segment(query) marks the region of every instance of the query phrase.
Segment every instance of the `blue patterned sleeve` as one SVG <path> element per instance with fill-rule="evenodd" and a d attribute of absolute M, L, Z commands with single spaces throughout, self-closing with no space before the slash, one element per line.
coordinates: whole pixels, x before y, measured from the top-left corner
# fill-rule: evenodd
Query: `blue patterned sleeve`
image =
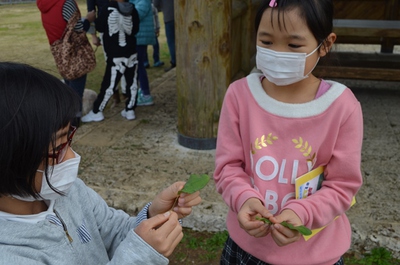
<path fill-rule="evenodd" d="M 135 228 L 136 227 L 143 221 L 147 219 L 148 219 L 148 212 L 149 208 L 152 203 L 150 201 L 149 203 L 145 205 L 143 209 L 139 212 L 136 218 L 135 224 Z M 179 222 L 182 226 L 182 219 L 178 219 Z"/>
<path fill-rule="evenodd" d="M 150 201 L 149 203 L 145 205 L 145 206 L 138 214 L 136 218 L 135 224 L 135 228 L 136 227 L 143 221 L 147 219 L 148 219 L 148 210 L 151 204 L 152 204 Z"/>

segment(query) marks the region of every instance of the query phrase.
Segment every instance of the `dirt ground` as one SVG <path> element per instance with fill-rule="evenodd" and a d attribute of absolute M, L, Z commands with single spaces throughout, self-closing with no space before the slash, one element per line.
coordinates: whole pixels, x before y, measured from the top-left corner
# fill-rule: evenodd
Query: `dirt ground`
<path fill-rule="evenodd" d="M 191 173 L 212 175 L 214 167 L 214 156 L 215 150 L 201 151 L 184 148 L 177 143 L 176 116 L 175 70 L 152 82 L 151 87 L 152 93 L 155 99 L 155 106 L 136 108 L 136 120 L 128 121 L 121 117 L 122 104 L 112 109 L 108 109 L 104 112 L 105 120 L 98 123 L 85 124 L 79 128 L 74 143 L 75 150 L 82 155 L 80 174 L 87 184 L 95 188 L 107 201 L 112 206 L 126 210 L 131 213 L 135 213 L 147 202 L 151 200 L 158 191 L 178 180 L 186 180 Z M 202 192 L 203 202 L 202 207 L 207 208 L 207 215 L 185 221 L 186 226 L 200 230 L 219 231 L 224 229 L 224 217 L 226 210 L 219 195 L 215 192 L 215 188 L 211 182 Z"/>
<path fill-rule="evenodd" d="M 156 193 L 173 182 L 180 180 L 186 180 L 191 173 L 212 175 L 214 168 L 214 160 L 215 150 L 203 151 L 187 149 L 177 143 L 177 113 L 175 69 L 150 83 L 155 102 L 155 106 L 137 107 L 135 121 L 128 121 L 121 117 L 122 104 L 106 111 L 104 122 L 85 124 L 78 130 L 73 147 L 82 157 L 80 176 L 87 184 L 95 189 L 110 205 L 127 211 L 134 214 L 153 198 Z M 352 223 L 353 235 L 352 250 L 363 251 L 382 246 L 393 252 L 394 256 L 400 257 L 400 209 L 399 184 L 400 176 L 397 169 L 400 164 L 400 108 L 400 93 L 398 84 L 389 84 L 369 82 L 365 83 L 350 82 L 348 86 L 352 87 L 363 108 L 365 129 L 364 134 L 362 170 L 365 182 L 357 197 L 357 204 L 349 210 L 348 215 Z M 228 209 L 215 189 L 214 183 L 210 182 L 202 192 L 203 203 L 195 208 L 193 214 L 184 220 L 184 226 L 193 230 L 213 232 L 225 230 L 225 216 Z"/>
<path fill-rule="evenodd" d="M 82 157 L 79 176 L 103 197 L 109 205 L 134 214 L 153 198 L 156 193 L 175 181 L 187 179 L 190 173 L 206 173 L 211 176 L 213 172 L 215 150 L 205 151 L 190 150 L 177 144 L 177 110 L 175 78 L 174 70 L 156 79 L 152 79 L 151 88 L 156 104 L 150 107 L 139 107 L 136 112 L 137 120 L 127 121 L 120 116 L 122 105 L 105 111 L 106 120 L 98 123 L 85 124 L 78 130 L 72 146 Z M 362 159 L 362 168 L 364 184 L 357 196 L 357 203 L 348 213 L 353 229 L 353 242 L 351 249 L 355 251 L 369 250 L 375 247 L 384 247 L 392 251 L 395 257 L 400 258 L 400 200 L 399 191 L 400 174 L 398 168 L 400 164 L 400 83 L 364 82 L 342 81 L 353 89 L 363 108 L 365 129 Z M 0 56 L 2 60 L 25 62 L 57 75 L 53 60 L 49 52 L 48 43 L 40 21 L 40 16 L 35 4 L 13 6 L 11 11 L 7 6 L 1 6 L 1 37 L 0 46 L 4 52 Z M 195 208 L 193 214 L 184 220 L 184 226 L 193 231 L 203 231 L 212 232 L 224 230 L 227 208 L 212 182 L 202 191 L 203 203 Z M 191 256 L 174 255 L 174 264 L 202 264 L 196 257 L 208 253 L 198 249 L 189 251 Z M 88 76 L 89 83 L 99 86 L 103 72 L 103 65 L 99 64 L 97 69 Z M 372 52 L 367 46 L 341 45 L 337 50 Z M 159 40 L 162 48 L 165 41 L 162 28 Z M 85 9 L 84 1 L 79 0 L 81 11 Z M 395 46 L 395 53 L 400 53 L 400 46 Z M 204 264 L 218 264 L 218 262 L 205 261 Z M 373 52 L 379 51 L 379 47 L 374 46 Z M 97 53 L 101 61 L 102 54 L 100 50 Z M 26 42 L 26 36 L 30 36 L 30 41 Z M 201 237 L 208 234 L 196 233 Z M 20 53 L 28 49 L 30 53 Z M 181 251 L 188 251 L 183 246 Z"/>

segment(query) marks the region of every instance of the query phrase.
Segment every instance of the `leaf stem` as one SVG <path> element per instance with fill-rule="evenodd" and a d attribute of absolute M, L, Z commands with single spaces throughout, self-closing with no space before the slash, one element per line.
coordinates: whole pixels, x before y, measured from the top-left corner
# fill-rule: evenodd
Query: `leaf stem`
<path fill-rule="evenodd" d="M 175 199 L 171 209 L 169 210 L 172 211 L 173 210 L 179 198 L 179 194 Z"/>

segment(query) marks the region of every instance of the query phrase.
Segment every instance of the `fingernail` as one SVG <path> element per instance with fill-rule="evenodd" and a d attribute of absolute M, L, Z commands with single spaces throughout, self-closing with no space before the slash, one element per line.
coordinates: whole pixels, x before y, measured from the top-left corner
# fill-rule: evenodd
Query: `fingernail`
<path fill-rule="evenodd" d="M 166 212 L 164 214 L 165 217 L 169 217 L 170 215 L 170 211 Z"/>

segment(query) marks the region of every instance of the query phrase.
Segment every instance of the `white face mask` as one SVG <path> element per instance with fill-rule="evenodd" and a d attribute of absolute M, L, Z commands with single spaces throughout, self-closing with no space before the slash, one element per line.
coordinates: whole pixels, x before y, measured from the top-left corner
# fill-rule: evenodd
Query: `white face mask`
<path fill-rule="evenodd" d="M 308 77 L 308 76 L 313 70 L 319 61 L 319 57 L 317 62 L 311 71 L 306 75 L 304 75 L 305 66 L 306 62 L 306 58 L 311 55 L 318 50 L 322 43 L 316 48 L 316 49 L 307 55 L 306 53 L 284 52 L 277 52 L 270 49 L 264 48 L 257 45 L 256 64 L 258 69 L 261 70 L 265 77 L 271 82 L 278 86 L 283 86 L 292 84 L 300 81 Z"/>
<path fill-rule="evenodd" d="M 80 161 L 81 157 L 74 151 L 75 157 L 67 160 L 59 164 L 54 165 L 48 167 L 49 181 L 54 188 L 63 193 L 67 194 L 70 188 L 74 182 L 77 178 Z M 46 180 L 44 172 L 38 169 L 38 172 L 42 172 L 42 182 L 41 189 L 39 194 L 42 198 L 36 199 L 31 196 L 25 197 L 21 197 L 16 195 L 12 195 L 14 198 L 25 201 L 30 201 L 43 200 L 54 200 L 60 197 L 61 195 L 51 189 Z"/>

